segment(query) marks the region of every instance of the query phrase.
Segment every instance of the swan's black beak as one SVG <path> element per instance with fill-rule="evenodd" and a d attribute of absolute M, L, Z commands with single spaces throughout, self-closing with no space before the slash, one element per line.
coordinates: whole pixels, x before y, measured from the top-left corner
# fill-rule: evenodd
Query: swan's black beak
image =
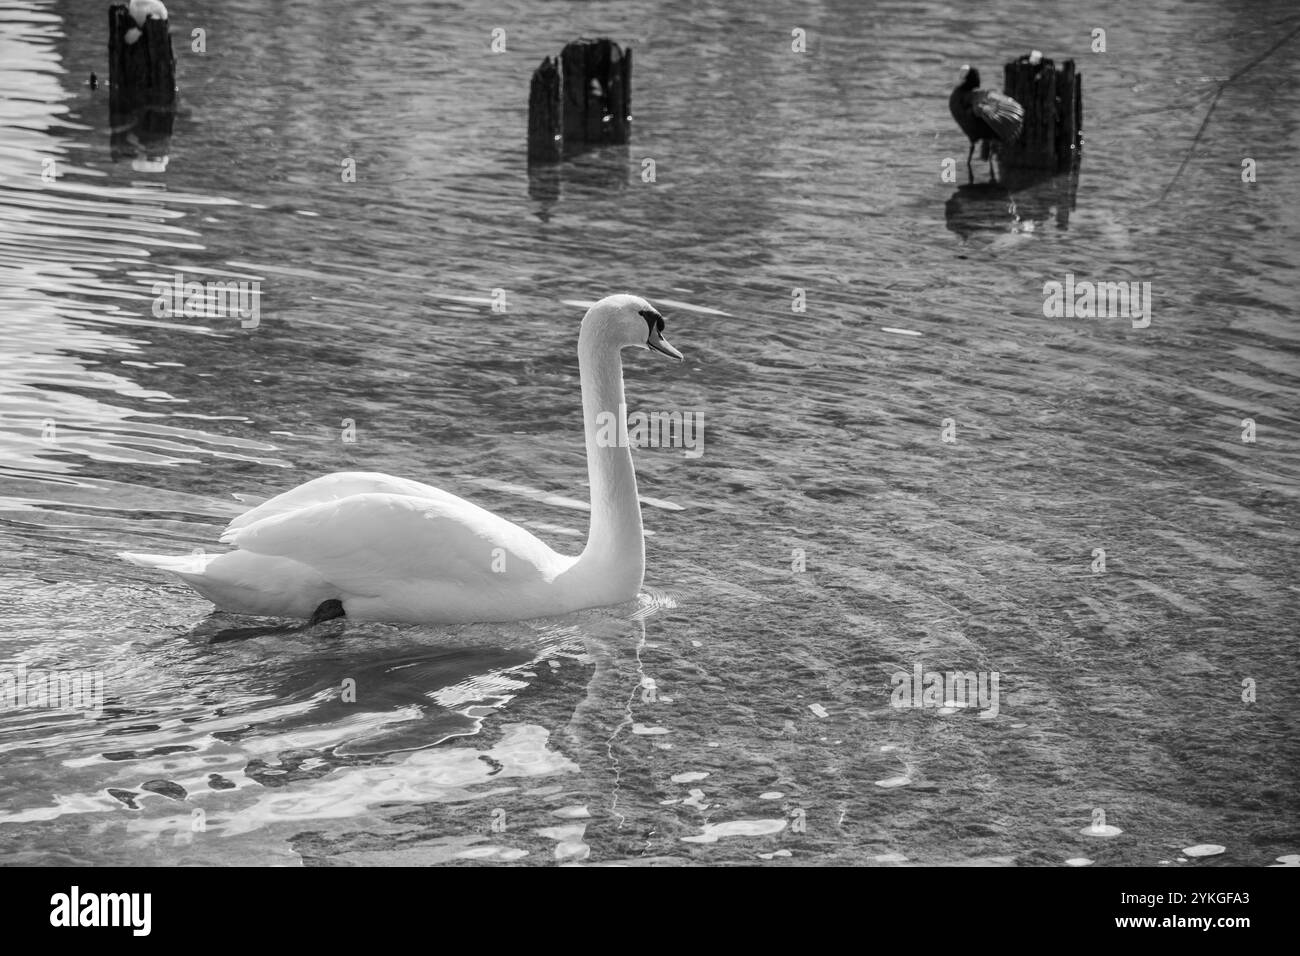
<path fill-rule="evenodd" d="M 664 325 L 663 318 L 657 312 L 642 310 L 641 315 L 646 321 L 649 328 L 649 332 L 646 344 L 648 348 L 666 355 L 680 362 L 684 361 L 684 356 L 661 335 Z"/>

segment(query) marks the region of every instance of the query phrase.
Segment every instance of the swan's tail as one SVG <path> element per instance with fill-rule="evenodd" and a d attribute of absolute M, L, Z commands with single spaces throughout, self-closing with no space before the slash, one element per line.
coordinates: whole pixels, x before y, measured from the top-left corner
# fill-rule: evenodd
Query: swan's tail
<path fill-rule="evenodd" d="M 340 598 L 339 590 L 328 584 L 317 572 L 305 565 L 287 558 L 259 555 L 239 550 L 214 554 L 167 555 L 120 552 L 119 557 L 138 566 L 162 570 L 175 574 L 196 591 L 222 609 L 250 615 L 309 618 L 323 601 Z"/>
<path fill-rule="evenodd" d="M 166 555 L 129 552 L 119 552 L 117 556 L 134 565 L 168 571 L 182 576 L 191 575 L 201 575 L 215 555 L 206 555 L 201 553 L 188 555 Z"/>

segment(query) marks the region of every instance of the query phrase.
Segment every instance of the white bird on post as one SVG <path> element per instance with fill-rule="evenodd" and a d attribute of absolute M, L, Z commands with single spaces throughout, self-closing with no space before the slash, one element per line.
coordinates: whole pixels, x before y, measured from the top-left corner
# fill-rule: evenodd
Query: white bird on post
<path fill-rule="evenodd" d="M 128 29 L 123 37 L 128 45 L 133 45 L 140 37 L 146 20 L 151 16 L 162 21 L 168 20 L 168 13 L 164 4 L 158 0 L 130 0 L 128 12 L 137 26 Z"/>

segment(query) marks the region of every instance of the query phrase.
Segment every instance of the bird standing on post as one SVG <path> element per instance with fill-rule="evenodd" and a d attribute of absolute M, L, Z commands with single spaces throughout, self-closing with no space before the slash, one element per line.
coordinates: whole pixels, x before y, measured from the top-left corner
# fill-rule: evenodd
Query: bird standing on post
<path fill-rule="evenodd" d="M 950 95 L 949 106 L 953 117 L 971 142 L 967 165 L 972 178 L 971 161 L 977 143 L 982 143 L 981 158 L 989 161 L 992 174 L 992 163 L 989 147 L 990 142 L 1012 143 L 1021 135 L 1025 114 L 1022 106 L 1012 98 L 992 90 L 981 90 L 979 71 L 965 64 L 959 74 L 959 82 Z"/>

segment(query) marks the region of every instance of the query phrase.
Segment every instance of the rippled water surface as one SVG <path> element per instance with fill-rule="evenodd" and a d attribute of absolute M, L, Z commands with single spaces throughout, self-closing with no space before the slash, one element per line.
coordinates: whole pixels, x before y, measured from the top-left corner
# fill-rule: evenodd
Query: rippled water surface
<path fill-rule="evenodd" d="M 0 2 L 0 674 L 73 672 L 103 683 L 101 709 L 0 706 L 0 860 L 12 863 L 810 862 L 1263 864 L 1300 848 L 1296 569 L 1300 338 L 1296 325 L 1300 36 L 1230 82 L 1179 173 L 1219 86 L 1300 24 L 1290 3 L 1187 3 L 811 4 L 618 3 L 176 4 L 171 21 L 181 95 L 164 170 L 145 144 L 111 134 L 101 5 Z M 215 552 L 220 528 L 247 504 L 330 470 L 380 470 L 445 486 L 575 552 L 586 534 L 586 479 L 575 350 L 581 303 L 624 289 L 655 301 L 686 364 L 625 353 L 630 409 L 688 409 L 704 416 L 704 454 L 649 447 L 636 454 L 647 532 L 647 587 L 638 603 L 543 621 L 447 628 L 333 623 L 307 632 L 223 614 L 166 576 L 116 560 L 117 551 Z M 1002 63 L 1034 47 L 1080 64 L 1087 140 L 1079 179 L 1007 190 L 965 182 L 965 141 L 946 110 L 957 67 L 974 62 L 995 87 Z M 635 49 L 633 143 L 530 175 L 524 154 L 528 76 L 540 59 L 582 34 L 612 36 Z M 260 323 L 154 315 L 154 284 L 176 277 L 260 281 Z M 1153 320 L 1044 318 L 1044 282 L 1149 281 Z M 916 669 L 998 673 L 999 709 L 891 707 L 891 676 Z M 1221 856 L 1178 863 L 1180 847 L 1223 844 Z M 1116 838 L 1083 834 L 1103 813 Z M 807 53 L 791 52 L 793 28 L 807 30 Z"/>

